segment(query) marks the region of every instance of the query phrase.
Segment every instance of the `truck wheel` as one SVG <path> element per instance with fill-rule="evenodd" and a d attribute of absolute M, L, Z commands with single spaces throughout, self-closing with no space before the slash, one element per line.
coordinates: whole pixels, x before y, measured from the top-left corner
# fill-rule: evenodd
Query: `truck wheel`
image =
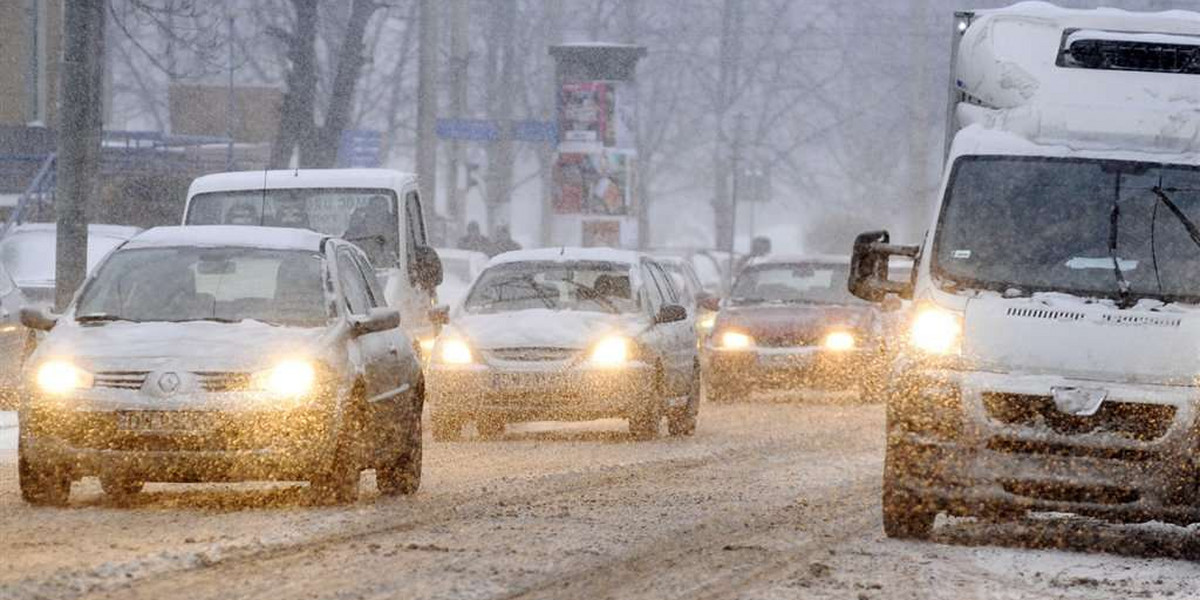
<path fill-rule="evenodd" d="M 18 444 L 18 478 L 22 499 L 29 504 L 37 506 L 64 506 L 68 504 L 71 484 L 70 474 L 60 466 L 42 461 L 31 460 L 25 449 L 24 436 L 22 436 Z"/>
<path fill-rule="evenodd" d="M 431 415 L 432 436 L 435 441 L 456 441 L 461 439 L 463 420 L 457 416 L 433 411 Z"/>
<path fill-rule="evenodd" d="M 903 472 L 906 457 L 902 456 L 904 448 L 897 444 L 889 444 L 886 453 L 883 481 L 882 506 L 882 516 L 885 533 L 889 538 L 903 539 L 926 540 L 931 535 L 938 510 L 925 500 L 899 488 L 897 481 Z"/>
<path fill-rule="evenodd" d="M 423 450 L 422 421 L 418 412 L 404 451 L 401 455 L 390 464 L 379 467 L 376 472 L 377 487 L 384 496 L 411 495 L 418 490 L 421 482 Z"/>
<path fill-rule="evenodd" d="M 119 503 L 125 503 L 129 501 L 143 490 L 144 486 L 144 482 L 130 477 L 119 474 L 108 474 L 99 476 L 101 487 L 105 494 L 109 496 Z"/>
<path fill-rule="evenodd" d="M 360 475 L 359 462 L 363 431 L 359 396 L 357 393 L 347 411 L 333 451 L 333 455 L 323 469 L 310 480 L 310 485 L 315 501 L 321 504 L 342 504 L 357 501 Z"/>
<path fill-rule="evenodd" d="M 694 368 L 686 404 L 682 407 L 674 408 L 668 415 L 668 433 L 672 436 L 690 436 L 694 434 L 696 429 L 700 399 L 700 390 L 701 386 L 699 366 L 697 363 Z"/>

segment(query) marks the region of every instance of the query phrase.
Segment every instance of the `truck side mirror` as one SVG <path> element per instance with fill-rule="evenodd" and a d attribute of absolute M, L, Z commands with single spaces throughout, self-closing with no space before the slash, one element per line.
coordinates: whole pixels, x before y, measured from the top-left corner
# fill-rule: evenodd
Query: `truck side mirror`
<path fill-rule="evenodd" d="M 698 300 L 698 305 L 702 308 L 709 311 L 718 311 L 720 307 L 720 297 L 706 293 L 703 293 Z"/>
<path fill-rule="evenodd" d="M 425 290 L 432 291 L 443 282 L 444 275 L 442 262 L 435 249 L 429 246 L 417 246 L 413 258 L 411 275 L 413 284 Z"/>
<path fill-rule="evenodd" d="M 848 285 L 848 289 L 853 295 L 871 302 L 881 302 L 889 294 L 895 294 L 905 299 L 911 299 L 913 291 L 911 281 L 895 282 L 888 279 L 888 257 L 895 255 L 915 258 L 919 250 L 919 246 L 906 246 L 889 244 L 890 236 L 887 231 L 872 231 L 860 234 L 856 237 L 853 248 Z"/>
<path fill-rule="evenodd" d="M 57 316 L 52 314 L 45 308 L 38 306 L 28 306 L 20 308 L 19 315 L 19 319 L 22 325 L 32 330 L 39 331 L 50 331 L 55 325 L 57 321 Z"/>
<path fill-rule="evenodd" d="M 429 310 L 429 318 L 432 324 L 435 328 L 439 328 L 449 324 L 450 320 L 450 310 L 448 306 L 444 305 L 440 305 Z"/>

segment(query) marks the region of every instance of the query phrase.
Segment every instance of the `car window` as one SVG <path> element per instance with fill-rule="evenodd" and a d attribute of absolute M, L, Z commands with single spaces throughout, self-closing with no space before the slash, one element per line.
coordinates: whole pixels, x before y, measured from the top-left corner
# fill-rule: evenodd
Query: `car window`
<path fill-rule="evenodd" d="M 643 286 L 649 296 L 652 312 L 657 312 L 666 302 L 664 293 L 661 284 L 650 268 L 650 264 L 643 264 Z"/>
<path fill-rule="evenodd" d="M 667 275 L 662 266 L 657 263 L 650 263 L 650 269 L 660 287 L 664 301 L 669 304 L 680 304 L 679 296 L 672 278 Z"/>
<path fill-rule="evenodd" d="M 386 300 L 384 295 L 374 268 L 371 265 L 361 254 L 351 253 L 351 255 L 365 284 L 371 307 L 381 307 L 386 305 Z"/>
<path fill-rule="evenodd" d="M 407 194 L 405 198 L 405 212 L 407 241 L 407 247 L 411 250 L 415 250 L 415 247 L 427 245 L 426 233 L 423 219 L 421 201 L 418 193 L 414 191 Z"/>
<path fill-rule="evenodd" d="M 570 310 L 596 312 L 625 313 L 639 310 L 639 303 L 633 291 L 629 264 L 605 261 L 582 260 L 578 261 L 526 261 L 497 264 L 485 270 L 472 288 L 463 308 L 470 312 L 499 312 L 531 309 Z"/>
<path fill-rule="evenodd" d="M 366 315 L 371 306 L 370 293 L 361 271 L 349 252 L 342 250 L 337 253 L 338 273 L 338 278 L 342 288 L 347 309 L 351 314 L 360 315 Z"/>

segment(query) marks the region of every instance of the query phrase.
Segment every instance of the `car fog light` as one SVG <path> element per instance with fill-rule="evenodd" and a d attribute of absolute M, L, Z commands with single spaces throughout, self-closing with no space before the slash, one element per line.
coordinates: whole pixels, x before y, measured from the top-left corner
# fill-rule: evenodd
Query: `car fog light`
<path fill-rule="evenodd" d="M 738 350 L 747 349 L 753 345 L 753 339 L 748 335 L 740 332 L 732 331 L 727 331 L 722 334 L 720 340 L 722 348 L 729 350 Z"/>
<path fill-rule="evenodd" d="M 824 338 L 823 343 L 824 348 L 833 351 L 848 351 L 854 349 L 856 341 L 853 335 L 847 332 L 838 331 L 830 333 Z"/>
<path fill-rule="evenodd" d="M 456 339 L 448 339 L 441 342 L 438 346 L 438 356 L 441 362 L 445 364 L 454 364 L 458 365 L 469 364 L 473 362 L 473 353 L 470 347 L 466 342 Z"/>
<path fill-rule="evenodd" d="M 591 355 L 591 361 L 597 365 L 606 366 L 620 366 L 626 363 L 629 359 L 629 340 L 623 337 L 610 337 L 599 342 L 593 349 Z"/>
<path fill-rule="evenodd" d="M 41 365 L 36 374 L 36 383 L 43 392 L 54 395 L 64 395 L 78 389 L 90 388 L 94 382 L 91 374 L 75 366 L 69 362 L 61 360 L 51 360 Z"/>

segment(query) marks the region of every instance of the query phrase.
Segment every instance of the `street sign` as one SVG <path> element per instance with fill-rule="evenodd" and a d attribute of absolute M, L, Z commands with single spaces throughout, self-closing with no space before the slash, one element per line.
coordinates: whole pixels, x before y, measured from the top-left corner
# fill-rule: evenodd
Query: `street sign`
<path fill-rule="evenodd" d="M 382 135 L 380 131 L 351 129 L 343 131 L 339 146 L 337 163 L 339 168 L 372 168 L 379 167 L 381 163 Z"/>
<path fill-rule="evenodd" d="M 503 139 L 505 135 L 505 122 L 485 119 L 455 119 L 448 118 L 437 120 L 435 132 L 439 139 L 480 142 L 494 142 Z M 511 121 L 509 139 L 526 142 L 552 143 L 557 140 L 557 128 L 554 122 L 531 120 Z"/>

